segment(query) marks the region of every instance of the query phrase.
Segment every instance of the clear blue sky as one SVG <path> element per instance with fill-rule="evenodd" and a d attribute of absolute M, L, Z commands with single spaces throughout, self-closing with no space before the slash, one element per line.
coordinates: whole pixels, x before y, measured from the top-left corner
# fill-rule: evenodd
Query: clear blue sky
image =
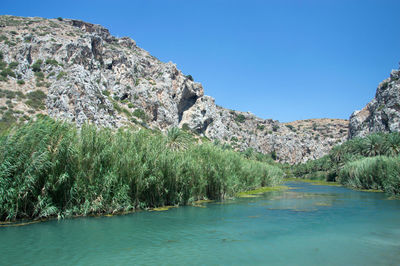
<path fill-rule="evenodd" d="M 186 74 L 191 74 L 195 80 L 202 83 L 206 94 L 215 98 L 218 105 L 242 111 L 250 111 L 260 117 L 277 119 L 283 122 L 311 118 L 348 118 L 353 111 L 361 108 L 373 98 L 378 83 L 388 77 L 391 70 L 399 68 L 400 54 L 400 0 L 277 0 L 273 1 L 251 0 L 188 0 L 74 1 L 36 1 L 2 0 L 0 13 L 21 16 L 36 16 L 50 18 L 61 17 L 78 19 L 106 26 L 114 36 L 130 36 L 140 46 L 164 62 L 172 61 Z"/>

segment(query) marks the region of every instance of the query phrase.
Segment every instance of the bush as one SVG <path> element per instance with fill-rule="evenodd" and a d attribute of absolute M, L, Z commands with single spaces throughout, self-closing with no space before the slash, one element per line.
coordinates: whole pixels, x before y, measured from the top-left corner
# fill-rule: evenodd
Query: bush
<path fill-rule="evenodd" d="M 41 70 L 41 66 L 43 62 L 42 60 L 38 60 L 31 66 L 32 70 L 32 71 L 36 72 L 40 72 Z"/>
<path fill-rule="evenodd" d="M 18 62 L 11 62 L 10 64 L 9 62 L 9 67 L 10 69 L 14 69 L 18 66 Z"/>
<path fill-rule="evenodd" d="M 46 95 L 43 91 L 39 90 L 37 90 L 32 92 L 31 92 L 26 95 L 28 99 L 25 103 L 29 106 L 35 109 L 39 109 L 43 110 L 45 109 L 44 100 L 46 99 Z"/>
<path fill-rule="evenodd" d="M 37 79 L 37 80 L 42 81 L 44 78 L 44 73 L 42 72 L 35 72 L 34 74 Z"/>
<path fill-rule="evenodd" d="M 246 119 L 244 115 L 242 114 L 238 114 L 240 115 L 236 115 L 235 120 L 235 121 L 240 123 L 244 123 Z"/>
<path fill-rule="evenodd" d="M 26 84 L 25 83 L 25 81 L 21 79 L 20 78 L 17 82 L 17 84 L 22 85 Z"/>
<path fill-rule="evenodd" d="M 259 125 L 258 123 L 257 128 L 257 130 L 263 131 L 265 129 L 265 125 Z"/>
<path fill-rule="evenodd" d="M 293 131 L 294 129 L 295 128 L 291 125 L 286 125 L 286 127 Z"/>
<path fill-rule="evenodd" d="M 3 61 L 0 60 L 0 70 L 2 70 L 6 68 L 7 67 L 7 63 Z"/>
<path fill-rule="evenodd" d="M 134 110 L 133 115 L 138 118 L 142 119 L 143 121 L 147 120 L 147 116 L 145 112 L 142 109 L 138 108 Z"/>
<path fill-rule="evenodd" d="M 47 65 L 58 66 L 58 62 L 54 59 L 52 59 L 48 58 L 48 60 L 47 58 L 45 62 Z"/>
<path fill-rule="evenodd" d="M 13 73 L 12 69 L 8 68 L 4 69 L 3 69 L 1 73 L 0 71 L 0 75 L 4 77 L 5 78 L 7 78 L 7 76 L 10 76 L 15 78 L 16 76 L 14 72 Z"/>

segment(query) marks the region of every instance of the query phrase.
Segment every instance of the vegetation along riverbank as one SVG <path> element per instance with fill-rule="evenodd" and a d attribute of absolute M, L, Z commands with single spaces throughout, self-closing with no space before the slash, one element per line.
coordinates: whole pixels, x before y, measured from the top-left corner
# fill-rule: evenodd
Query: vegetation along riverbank
<path fill-rule="evenodd" d="M 363 189 L 382 190 L 393 196 L 399 196 L 400 192 L 400 160 L 399 156 L 400 148 L 400 135 L 397 131 L 392 133 L 375 133 L 362 138 L 361 137 L 355 138 L 333 148 L 328 155 L 316 160 L 309 161 L 305 163 L 292 166 L 289 171 L 295 177 L 329 181 L 336 181 L 347 186 L 359 189 Z"/>
<path fill-rule="evenodd" d="M 115 130 L 86 125 L 79 129 L 73 124 L 57 121 L 45 116 L 12 129 L 0 138 L 0 220 L 37 219 L 49 217 L 67 217 L 79 215 L 103 214 L 168 205 L 180 205 L 201 199 L 221 199 L 235 195 L 239 192 L 265 186 L 271 186 L 281 183 L 284 173 L 279 167 L 252 159 L 247 159 L 244 155 L 211 143 L 194 144 L 190 135 L 179 129 L 171 129 L 165 137 L 161 132 L 143 129 L 135 131 L 129 128 L 122 128 Z"/>

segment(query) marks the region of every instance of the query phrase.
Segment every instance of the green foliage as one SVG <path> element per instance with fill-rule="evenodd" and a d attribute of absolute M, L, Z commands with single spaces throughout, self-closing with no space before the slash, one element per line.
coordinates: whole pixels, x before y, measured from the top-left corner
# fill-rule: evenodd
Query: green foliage
<path fill-rule="evenodd" d="M 383 190 L 392 195 L 400 195 L 400 161 L 399 157 L 376 156 L 377 157 L 370 157 L 347 163 L 339 173 L 338 181 L 342 184 L 361 189 L 368 189 Z"/>
<path fill-rule="evenodd" d="M 317 130 L 317 124 L 315 122 L 312 124 L 312 128 L 314 131 Z"/>
<path fill-rule="evenodd" d="M 121 129 L 114 131 L 105 128 L 99 129 L 93 126 L 85 125 L 79 131 L 74 125 L 58 122 L 43 116 L 35 121 L 31 121 L 11 131 L 0 139 L 0 220 L 33 219 L 49 217 L 67 217 L 77 215 L 103 214 L 168 205 L 180 205 L 202 199 L 221 199 L 233 196 L 242 191 L 278 184 L 282 179 L 283 171 L 277 167 L 244 158 L 239 154 L 230 150 L 224 150 L 210 143 L 189 146 L 185 149 L 171 149 L 171 142 L 181 143 L 178 137 L 170 138 L 158 133 L 154 134 L 147 130 L 134 131 L 127 129 Z"/>
<path fill-rule="evenodd" d="M 128 103 L 128 107 L 130 108 L 134 108 L 134 104 L 132 103 Z"/>
<path fill-rule="evenodd" d="M 130 111 L 125 108 L 122 108 L 122 112 L 128 117 L 131 117 L 132 115 Z"/>
<path fill-rule="evenodd" d="M 1 60 L 0 61 L 0 70 L 2 70 L 6 68 L 7 67 L 7 63 Z"/>
<path fill-rule="evenodd" d="M 114 101 L 112 101 L 114 109 L 119 113 L 121 113 L 123 109 L 121 108 L 118 102 Z"/>
<path fill-rule="evenodd" d="M 33 37 L 32 35 L 28 35 L 30 36 L 25 36 L 24 38 L 24 42 L 29 43 L 32 41 Z"/>
<path fill-rule="evenodd" d="M 186 79 L 187 78 L 192 81 L 194 81 L 193 77 L 190 75 L 186 75 Z"/>
<path fill-rule="evenodd" d="M 243 114 L 240 114 L 236 115 L 234 120 L 239 123 L 244 123 L 246 119 L 244 115 Z"/>
<path fill-rule="evenodd" d="M 37 80 L 41 81 L 44 80 L 44 73 L 40 71 L 39 72 L 35 72 L 34 74 L 37 79 Z"/>
<path fill-rule="evenodd" d="M 56 78 L 58 80 L 60 80 L 61 79 L 67 75 L 67 73 L 63 71 L 60 71 Z"/>
<path fill-rule="evenodd" d="M 265 125 L 262 125 L 258 124 L 257 126 L 257 130 L 263 131 L 265 129 Z"/>
<path fill-rule="evenodd" d="M 138 118 L 142 119 L 143 121 L 147 120 L 147 116 L 145 112 L 143 112 L 145 111 L 139 108 L 138 108 L 134 110 L 133 115 Z"/>
<path fill-rule="evenodd" d="M 387 164 L 393 165 L 394 160 L 398 162 L 400 153 L 400 133 L 396 132 L 387 134 L 379 133 L 369 135 L 363 138 L 355 138 L 333 148 L 328 155 L 316 160 L 294 166 L 292 170 L 293 175 L 298 177 L 310 179 L 318 179 L 330 181 L 337 180 L 346 185 L 353 186 L 358 188 L 377 189 L 382 189 L 391 194 L 397 194 L 396 189 L 385 185 L 385 182 L 394 182 L 395 179 L 388 175 L 387 168 Z"/>
<path fill-rule="evenodd" d="M 47 58 L 45 62 L 47 65 L 58 66 L 58 62 L 54 59 L 48 58 L 48 60 Z"/>
<path fill-rule="evenodd" d="M 293 131 L 294 129 L 295 128 L 291 125 L 286 125 L 286 127 Z"/>
<path fill-rule="evenodd" d="M 186 132 L 179 128 L 175 127 L 173 127 L 167 131 L 167 147 L 174 151 L 179 150 L 185 150 L 187 149 L 189 144 L 190 144 L 190 136 Z"/>
<path fill-rule="evenodd" d="M 8 63 L 10 64 L 8 65 L 10 69 L 14 69 L 18 66 L 18 62 L 10 62 L 12 63 Z"/>
<path fill-rule="evenodd" d="M 0 73 L 0 74 L 2 77 L 7 78 L 7 76 L 11 76 L 11 77 L 15 78 L 16 76 L 12 69 L 10 68 L 7 68 L 3 69 Z"/>
<path fill-rule="evenodd" d="M 272 130 L 274 132 L 278 131 L 279 127 L 279 125 L 273 125 Z"/>
<path fill-rule="evenodd" d="M 103 89 L 102 94 L 106 96 L 110 96 L 110 92 L 108 90 L 104 90 Z"/>
<path fill-rule="evenodd" d="M 0 120 L 0 143 L 2 134 L 12 126 L 15 121 L 16 123 L 16 118 L 14 115 L 12 110 L 7 110 L 2 116 Z M 1 147 L 0 150 L 1 152 Z M 1 159 L 1 154 L 0 157 Z M 0 172 L 1 174 L 1 169 Z"/>
<path fill-rule="evenodd" d="M 26 95 L 28 99 L 25 103 L 29 106 L 35 109 L 45 110 L 44 100 L 46 99 L 46 95 L 43 91 L 39 90 L 38 90 L 30 92 Z"/>
<path fill-rule="evenodd" d="M 63 21 L 63 18 L 62 17 L 58 17 L 57 20 L 59 21 Z"/>
<path fill-rule="evenodd" d="M 12 99 L 16 97 L 16 92 L 14 91 L 9 90 L 5 89 L 0 89 L 0 98 L 5 98 Z"/>
<path fill-rule="evenodd" d="M 16 45 L 16 43 L 11 41 L 8 41 L 8 40 L 4 42 L 5 44 L 11 47 L 17 46 Z"/>
<path fill-rule="evenodd" d="M 36 72 L 40 72 L 41 70 L 41 66 L 43 62 L 42 60 L 37 60 L 33 65 L 32 63 L 31 69 L 32 67 L 32 71 Z"/>
<path fill-rule="evenodd" d="M 383 81 L 385 82 L 381 83 L 381 89 L 383 90 L 387 89 L 389 82 L 387 81 Z"/>
<path fill-rule="evenodd" d="M 185 122 L 182 126 L 182 130 L 186 131 L 186 132 L 190 131 L 190 128 L 188 124 L 186 123 Z"/>

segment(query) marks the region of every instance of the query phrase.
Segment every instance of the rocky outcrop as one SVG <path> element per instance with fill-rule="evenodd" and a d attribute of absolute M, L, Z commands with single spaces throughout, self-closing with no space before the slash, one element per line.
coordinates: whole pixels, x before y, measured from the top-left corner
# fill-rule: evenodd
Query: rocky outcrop
<path fill-rule="evenodd" d="M 356 111 L 350 116 L 349 133 L 349 138 L 362 137 L 372 133 L 381 132 L 400 132 L 400 70 L 393 70 L 388 78 L 379 84 L 376 93 L 375 98 L 362 109 L 363 110 Z"/>
<path fill-rule="evenodd" d="M 275 152 L 280 162 L 296 163 L 321 157 L 329 151 L 331 147 L 345 140 L 347 135 L 347 121 L 334 119 L 326 121 L 322 119 L 299 121 L 284 124 L 271 119 L 261 119 L 252 114 L 226 109 L 216 105 L 214 99 L 205 95 L 201 84 L 193 81 L 193 77 L 184 75 L 173 63 L 163 63 L 136 45 L 135 41 L 127 37 L 117 38 L 111 35 L 108 30 L 100 26 L 76 20 L 60 19 L 25 18 L 8 16 L 0 16 L 0 50 L 2 54 L 2 73 L 0 84 L 2 90 L 15 96 L 10 98 L 4 97 L 0 98 L 2 119 L 8 118 L 24 120 L 29 115 L 41 113 L 57 118 L 75 122 L 79 125 L 88 122 L 101 126 L 117 128 L 125 125 L 165 130 L 178 126 L 210 139 L 231 145 L 234 149 L 243 150 L 250 148 L 265 153 Z M 42 107 L 38 91 L 47 95 Z"/>

